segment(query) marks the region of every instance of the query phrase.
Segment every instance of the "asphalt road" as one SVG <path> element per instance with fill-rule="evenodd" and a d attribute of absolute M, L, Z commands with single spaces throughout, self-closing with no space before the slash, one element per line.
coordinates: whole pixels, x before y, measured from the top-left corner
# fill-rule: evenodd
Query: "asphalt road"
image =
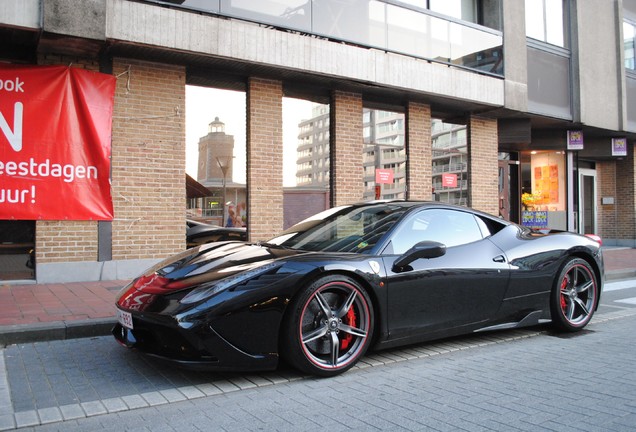
<path fill-rule="evenodd" d="M 636 426 L 636 280 L 607 283 L 599 310 L 585 331 L 572 335 L 554 334 L 546 327 L 482 334 L 376 353 L 366 357 L 362 365 L 334 379 L 307 378 L 287 369 L 261 374 L 211 374 L 186 372 L 154 363 L 116 344 L 112 338 L 104 337 L 15 345 L 0 351 L 0 430 L 69 431 L 332 431 L 404 430 L 461 431 L 634 431 Z"/>

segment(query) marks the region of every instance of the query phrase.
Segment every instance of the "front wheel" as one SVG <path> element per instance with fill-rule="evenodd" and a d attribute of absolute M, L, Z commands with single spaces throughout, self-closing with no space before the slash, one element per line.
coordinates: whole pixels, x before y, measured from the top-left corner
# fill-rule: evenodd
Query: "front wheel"
<path fill-rule="evenodd" d="M 324 377 L 337 375 L 351 368 L 365 353 L 371 341 L 374 322 L 373 308 L 367 293 L 351 278 L 339 275 L 321 278 L 301 291 L 291 304 L 282 331 L 282 354 L 291 365 L 304 372 Z"/>
<path fill-rule="evenodd" d="M 551 312 L 553 325 L 559 330 L 571 332 L 580 330 L 588 324 L 592 317 L 597 306 L 599 296 L 598 285 L 594 271 L 585 260 L 578 258 L 571 258 L 565 264 L 557 277 L 551 296 Z"/>

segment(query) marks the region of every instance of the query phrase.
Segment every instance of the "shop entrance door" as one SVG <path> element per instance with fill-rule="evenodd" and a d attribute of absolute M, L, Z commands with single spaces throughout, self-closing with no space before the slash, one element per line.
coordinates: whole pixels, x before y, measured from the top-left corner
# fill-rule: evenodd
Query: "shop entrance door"
<path fill-rule="evenodd" d="M 597 210 L 596 171 L 592 169 L 579 169 L 579 209 L 578 232 L 582 234 L 596 234 L 597 226 Z"/>
<path fill-rule="evenodd" d="M 520 222 L 520 191 L 521 187 L 520 180 L 518 154 L 514 153 L 500 153 L 500 158 L 498 161 L 498 190 L 499 194 L 498 198 L 499 216 L 503 219 L 518 223 Z"/>
<path fill-rule="evenodd" d="M 498 178 L 499 206 L 499 216 L 506 220 L 510 220 L 510 169 L 508 160 L 499 160 L 498 165 L 499 173 Z"/>

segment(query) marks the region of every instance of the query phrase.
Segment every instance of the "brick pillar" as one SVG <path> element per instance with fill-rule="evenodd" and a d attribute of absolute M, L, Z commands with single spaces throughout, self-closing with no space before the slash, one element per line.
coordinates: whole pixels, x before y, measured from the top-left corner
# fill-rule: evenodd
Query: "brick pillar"
<path fill-rule="evenodd" d="M 616 197 L 617 223 L 619 236 L 617 236 L 621 243 L 625 242 L 626 245 L 635 246 L 636 238 L 636 166 L 636 145 L 632 144 L 628 149 L 628 155 L 621 160 L 617 160 L 616 165 L 617 178 L 616 183 Z"/>
<path fill-rule="evenodd" d="M 330 130 L 331 142 L 330 161 L 331 205 L 336 206 L 361 201 L 364 193 L 363 142 L 363 128 L 362 99 L 359 94 L 337 91 L 333 91 L 330 112 Z"/>
<path fill-rule="evenodd" d="M 282 99 L 283 95 L 282 82 L 257 78 L 250 78 L 248 82 L 247 99 L 247 178 L 248 236 L 251 241 L 266 240 L 278 234 L 283 228 L 283 169 Z"/>
<path fill-rule="evenodd" d="M 414 200 L 431 200 L 432 196 L 432 148 L 431 125 L 431 111 L 429 106 L 424 104 L 419 103 L 409 102 L 407 108 L 406 123 L 407 121 L 406 140 L 407 166 L 407 198 Z"/>
<path fill-rule="evenodd" d="M 469 159 L 468 163 L 469 185 L 469 206 L 494 215 L 498 216 L 498 143 L 497 120 L 471 116 L 468 122 L 468 149 Z"/>
<path fill-rule="evenodd" d="M 113 74 L 118 77 L 115 95 L 112 135 L 112 191 L 115 217 L 112 227 L 112 259 L 119 260 L 166 257 L 185 249 L 185 207 L 186 199 L 185 176 L 185 67 L 125 59 L 113 59 Z"/>
<path fill-rule="evenodd" d="M 598 223 L 597 232 L 604 240 L 609 239 L 615 239 L 618 237 L 617 214 L 617 210 L 616 201 L 617 197 L 616 180 L 616 161 L 600 161 L 596 163 L 598 198 L 597 196 L 598 216 L 597 221 Z M 602 197 L 614 197 L 614 204 L 602 204 Z"/>

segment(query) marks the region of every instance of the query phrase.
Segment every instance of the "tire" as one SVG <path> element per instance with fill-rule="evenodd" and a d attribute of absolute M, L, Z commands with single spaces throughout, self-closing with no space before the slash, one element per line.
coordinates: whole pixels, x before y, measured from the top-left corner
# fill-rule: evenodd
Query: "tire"
<path fill-rule="evenodd" d="M 595 274 L 588 262 L 579 258 L 570 258 L 563 266 L 556 279 L 551 294 L 551 300 L 550 304 L 552 321 L 553 325 L 558 331 L 575 332 L 584 328 L 590 321 L 596 309 L 599 298 L 599 289 Z"/>
<path fill-rule="evenodd" d="M 281 332 L 281 354 L 289 364 L 303 372 L 318 376 L 326 377 L 338 375 L 353 367 L 365 353 L 371 342 L 374 325 L 374 314 L 372 304 L 366 292 L 351 278 L 340 275 L 332 275 L 321 278 L 299 292 L 290 305 Z"/>

